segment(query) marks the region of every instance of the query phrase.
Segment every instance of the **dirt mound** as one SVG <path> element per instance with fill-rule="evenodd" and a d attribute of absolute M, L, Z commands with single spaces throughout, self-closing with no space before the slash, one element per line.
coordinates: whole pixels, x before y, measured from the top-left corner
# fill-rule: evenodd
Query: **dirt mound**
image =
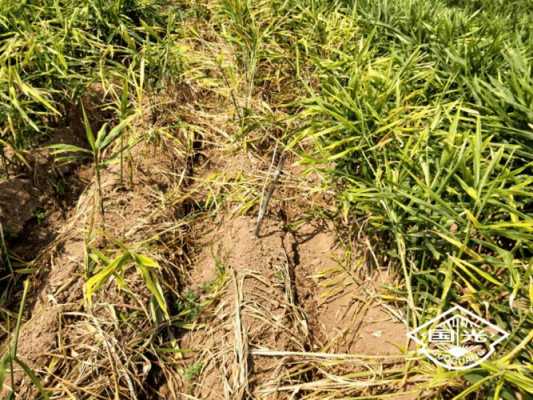
<path fill-rule="evenodd" d="M 154 199 L 154 193 L 173 185 L 177 179 L 171 175 L 179 163 L 172 152 L 158 152 L 150 146 L 136 148 L 135 158 L 139 163 L 129 167 L 136 169 L 127 185 L 120 178 L 120 168 L 113 164 L 101 174 L 105 196 L 105 225 L 98 213 L 97 190 L 94 183 L 84 192 L 54 241 L 33 263 L 40 264 L 40 273 L 33 282 L 33 297 L 30 313 L 31 317 L 21 328 L 17 356 L 37 373 L 47 375 L 47 385 L 56 380 L 56 388 L 61 387 L 68 393 L 77 393 L 79 384 L 83 381 L 97 393 L 105 385 L 99 386 L 106 375 L 101 372 L 107 370 L 111 373 L 116 367 L 117 360 L 110 358 L 110 349 L 127 339 L 126 330 L 117 329 L 117 315 L 98 304 L 113 304 L 117 307 L 132 307 L 132 298 L 111 280 L 102 292 L 95 296 L 93 309 L 86 309 L 84 305 L 84 284 L 87 278 L 88 257 L 99 249 L 104 250 L 114 241 L 120 240 L 125 246 L 146 239 L 151 230 L 154 235 L 165 228 L 164 222 L 173 220 L 174 207 L 161 207 Z M 123 278 L 135 294 L 134 298 L 142 304 L 149 304 L 150 294 L 139 274 L 131 273 Z M 37 391 L 28 376 L 17 370 L 15 377 L 18 396 L 23 399 L 35 398 Z M 83 364 L 92 360 L 92 366 L 98 368 L 87 371 Z M 147 151 L 151 157 L 145 157 Z"/>
<path fill-rule="evenodd" d="M 278 347 L 303 352 L 305 344 L 302 340 L 305 321 L 301 320 L 291 297 L 291 286 L 286 251 L 283 245 L 284 234 L 279 224 L 271 223 L 265 224 L 265 229 L 271 232 L 268 236 L 258 239 L 254 237 L 255 219 L 248 217 L 240 217 L 224 223 L 214 231 L 212 245 L 205 247 L 191 273 L 191 279 L 195 288 L 203 290 L 204 299 L 210 296 L 210 285 L 217 280 L 217 275 L 224 274 L 227 285 L 224 293 L 218 301 L 210 306 L 209 315 L 204 317 L 208 330 L 201 324 L 184 336 L 181 345 L 188 354 L 183 365 L 184 371 L 189 371 L 196 366 L 201 369 L 196 376 L 183 379 L 179 389 L 204 399 L 241 398 L 254 395 L 261 382 L 274 380 L 285 371 L 282 360 L 257 359 L 250 356 L 249 348 Z"/>

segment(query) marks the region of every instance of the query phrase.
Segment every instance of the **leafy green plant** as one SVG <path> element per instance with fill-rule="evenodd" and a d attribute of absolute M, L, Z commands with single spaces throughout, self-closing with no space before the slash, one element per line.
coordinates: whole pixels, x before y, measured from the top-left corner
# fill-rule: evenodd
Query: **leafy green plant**
<path fill-rule="evenodd" d="M 107 163 L 104 157 L 105 150 L 117 139 L 121 136 L 125 128 L 133 119 L 135 115 L 131 115 L 125 118 L 113 128 L 109 129 L 107 123 L 104 123 L 95 136 L 92 128 L 84 109 L 83 110 L 83 115 L 87 141 L 90 147 L 88 149 L 73 145 L 65 144 L 55 144 L 50 146 L 53 150 L 53 154 L 59 162 L 70 162 L 87 158 L 91 160 L 94 166 L 96 185 L 97 183 L 99 209 L 103 220 L 105 218 L 104 199 L 101 178 L 101 172 Z M 119 152 L 122 158 L 123 148 L 119 148 Z"/>
<path fill-rule="evenodd" d="M 298 102 L 301 108 L 296 117 L 300 128 L 290 144 L 290 148 L 300 148 L 304 162 L 323 171 L 338 194 L 339 211 L 359 229 L 360 223 L 373 243 L 380 263 L 401 270 L 406 288 L 402 293 L 411 325 L 428 320 L 452 304 L 462 304 L 514 334 L 499 353 L 502 361 L 506 351 L 514 354 L 515 378 L 501 381 L 492 365 L 484 365 L 478 370 L 485 376 L 457 398 L 464 398 L 474 390 L 484 389 L 487 396 L 497 398 L 496 381 L 500 391 L 530 393 L 531 381 L 524 378 L 531 353 L 525 347 L 532 323 L 526 304 L 531 304 L 531 257 L 533 253 L 531 131 L 531 63 L 533 47 L 522 40 L 531 37 L 532 31 L 518 10 L 531 11 L 527 2 L 517 2 L 512 6 L 483 1 L 453 6 L 445 2 L 365 0 L 354 3 L 340 2 L 334 7 L 317 1 L 318 13 L 309 12 L 309 26 L 321 26 L 323 39 L 306 35 L 302 24 L 301 68 L 312 69 L 313 74 L 300 76 L 309 95 Z M 357 33 L 361 41 L 346 41 L 336 48 L 331 43 L 346 32 Z M 315 41 L 305 45 L 306 37 Z"/>
<path fill-rule="evenodd" d="M 146 80 L 154 85 L 171 77 L 178 77 L 181 64 L 181 53 L 174 47 L 176 10 L 166 6 L 167 0 L 113 0 L 109 1 L 91 0 L 81 5 L 73 0 L 41 0 L 29 3 L 10 0 L 0 0 L 0 154 L 4 164 L 4 173 L 9 163 L 25 164 L 22 152 L 35 145 L 39 145 L 49 132 L 67 122 L 70 106 L 77 103 L 84 94 L 93 92 L 95 82 L 107 87 L 125 79 L 133 66 L 139 65 L 142 59 L 145 66 Z M 3 150 L 6 146 L 12 149 L 8 160 Z"/>
<path fill-rule="evenodd" d="M 183 297 L 183 298 L 178 300 L 176 305 L 177 311 L 178 316 L 186 322 L 191 322 L 195 320 L 199 315 L 201 311 L 202 307 L 199 300 L 198 296 L 192 290 L 188 290 Z"/>
<path fill-rule="evenodd" d="M 95 250 L 89 254 L 89 259 L 102 267 L 88 278 L 85 285 L 85 297 L 88 303 L 91 304 L 93 296 L 112 276 L 116 279 L 120 286 L 125 287 L 126 283 L 123 276 L 127 269 L 133 266 L 138 271 L 156 303 L 166 319 L 170 318 L 166 301 L 163 292 L 156 275 L 156 271 L 160 270 L 159 264 L 151 258 L 142 254 L 123 248 L 121 252 L 113 258 L 109 258 L 99 251 Z"/>
<path fill-rule="evenodd" d="M 200 362 L 195 362 L 186 368 L 183 373 L 184 376 L 187 381 L 194 381 L 200 374 L 204 365 Z"/>

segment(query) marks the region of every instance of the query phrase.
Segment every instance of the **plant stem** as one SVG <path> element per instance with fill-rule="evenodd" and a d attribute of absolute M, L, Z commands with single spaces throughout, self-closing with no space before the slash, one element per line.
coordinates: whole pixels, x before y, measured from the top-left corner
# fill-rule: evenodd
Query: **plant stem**
<path fill-rule="evenodd" d="M 100 168 L 99 157 L 95 157 L 95 161 L 96 177 L 98 190 L 98 194 L 99 206 L 102 219 L 102 227 L 104 230 L 105 226 L 105 216 L 104 203 L 102 187 L 101 182 L 101 177 Z"/>
<path fill-rule="evenodd" d="M 15 382 L 14 378 L 13 365 L 13 361 L 16 359 L 16 355 L 18 346 L 18 341 L 19 337 L 22 318 L 26 299 L 29 288 L 29 281 L 28 279 L 24 281 L 23 288 L 23 292 L 16 323 L 14 342 L 11 351 L 10 364 L 11 380 L 12 392 L 16 394 Z"/>
<path fill-rule="evenodd" d="M 120 181 L 122 186 L 123 184 L 123 177 L 124 159 L 123 151 L 124 149 L 124 135 L 121 135 L 120 154 Z"/>

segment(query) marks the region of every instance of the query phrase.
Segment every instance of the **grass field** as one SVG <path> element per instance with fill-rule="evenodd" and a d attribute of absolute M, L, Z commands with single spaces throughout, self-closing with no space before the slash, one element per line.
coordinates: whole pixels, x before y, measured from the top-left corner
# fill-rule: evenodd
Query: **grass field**
<path fill-rule="evenodd" d="M 259 0 L 166 1 L 160 0 L 54 0 L 24 1 L 0 0 L 0 189 L 1 319 L 3 350 L 0 380 L 5 398 L 95 399 L 218 398 L 490 399 L 525 400 L 533 396 L 532 360 L 533 318 L 533 3 L 527 0 Z M 378 270 L 397 278 L 376 290 L 375 300 L 411 331 L 457 304 L 496 324 L 510 334 L 487 362 L 466 371 L 451 371 L 433 364 L 408 343 L 395 363 L 385 356 L 354 355 L 336 358 L 335 342 L 315 326 L 305 282 L 318 279 L 336 296 L 360 297 L 360 293 L 337 278 L 337 272 L 306 273 L 305 242 L 297 242 L 301 230 L 317 222 L 335 232 L 335 247 L 344 254 L 342 272 L 362 282 Z M 289 314 L 291 338 L 286 340 L 263 302 L 246 299 L 249 288 L 236 262 L 212 254 L 217 274 L 200 285 L 195 279 L 211 228 L 242 217 L 258 219 L 256 232 L 279 222 L 284 241 L 293 236 L 294 261 L 272 276 L 257 266 L 261 279 L 284 282 L 285 294 L 277 300 Z M 221 336 L 236 333 L 223 364 L 210 349 L 207 338 Z M 282 357 L 274 385 L 258 367 L 247 358 Z M 224 381 L 217 397 L 202 391 L 216 379 Z M 250 314 L 265 323 L 262 336 L 253 329 Z M 244 238 L 238 243 L 261 263 L 266 256 L 248 248 Z M 266 238 L 252 245 L 271 250 L 276 246 Z M 195 340 L 201 342 L 197 357 L 188 362 Z M 277 342 L 260 342 L 274 329 Z M 348 364 L 362 359 L 364 367 Z"/>

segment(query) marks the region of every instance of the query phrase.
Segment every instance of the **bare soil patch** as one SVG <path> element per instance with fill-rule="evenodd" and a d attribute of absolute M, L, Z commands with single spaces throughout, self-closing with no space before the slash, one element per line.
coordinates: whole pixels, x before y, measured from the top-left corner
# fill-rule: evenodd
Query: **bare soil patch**
<path fill-rule="evenodd" d="M 296 354 L 310 352 L 356 354 L 379 356 L 402 355 L 402 349 L 405 345 L 405 327 L 373 298 L 383 283 L 391 283 L 388 276 L 376 274 L 366 280 L 353 276 L 336 238 L 336 234 L 323 223 L 305 224 L 295 232 L 288 232 L 283 222 L 272 219 L 265 221 L 264 231 L 268 233 L 258 239 L 254 235 L 256 218 L 243 216 L 224 220 L 211 234 L 209 243 L 204 247 L 190 271 L 191 287 L 204 301 L 210 297 L 209 287 L 224 273 L 226 285 L 219 300 L 209 305 L 198 322 L 183 338 L 181 345 L 185 355 L 182 365 L 181 378 L 171 392 L 182 392 L 204 399 L 243 398 L 287 398 L 288 392 L 276 388 L 313 381 L 316 370 L 312 367 L 300 372 Z M 279 357 L 261 356 L 268 352 L 279 353 Z"/>
<path fill-rule="evenodd" d="M 365 277 L 351 264 L 345 253 L 346 249 L 341 248 L 332 229 L 316 233 L 316 227 L 306 225 L 298 235 L 301 239 L 297 247 L 300 258 L 300 262 L 296 269 L 297 281 L 299 290 L 306 299 L 304 306 L 309 315 L 314 319 L 316 334 L 321 342 L 320 348 L 329 352 L 340 353 L 378 355 L 399 355 L 406 344 L 406 326 L 380 303 L 378 296 L 380 289 L 383 285 L 394 284 L 393 278 L 385 271 L 370 271 Z"/>
<path fill-rule="evenodd" d="M 304 350 L 304 345 L 300 331 L 305 321 L 299 320 L 290 296 L 287 256 L 282 243 L 284 234 L 280 225 L 272 222 L 265 227 L 273 233 L 258 240 L 254 235 L 255 221 L 249 217 L 239 217 L 225 222 L 213 232 L 213 243 L 205 248 L 191 272 L 192 287 L 205 288 L 216 279 L 217 274 L 224 273 L 227 281 L 224 293 L 218 301 L 212 305 L 208 318 L 200 321 L 200 325 L 185 335 L 182 341 L 182 348 L 187 349 L 188 355 L 184 362 L 184 370 L 194 365 L 201 365 L 201 373 L 193 379 L 183 380 L 181 389 L 202 398 L 242 398 L 253 394 L 262 382 L 277 379 L 278 375 L 283 373 L 283 362 L 278 360 L 258 359 L 249 356 L 249 348 L 280 346 L 296 350 Z M 201 327 L 205 321 L 207 329 Z"/>

